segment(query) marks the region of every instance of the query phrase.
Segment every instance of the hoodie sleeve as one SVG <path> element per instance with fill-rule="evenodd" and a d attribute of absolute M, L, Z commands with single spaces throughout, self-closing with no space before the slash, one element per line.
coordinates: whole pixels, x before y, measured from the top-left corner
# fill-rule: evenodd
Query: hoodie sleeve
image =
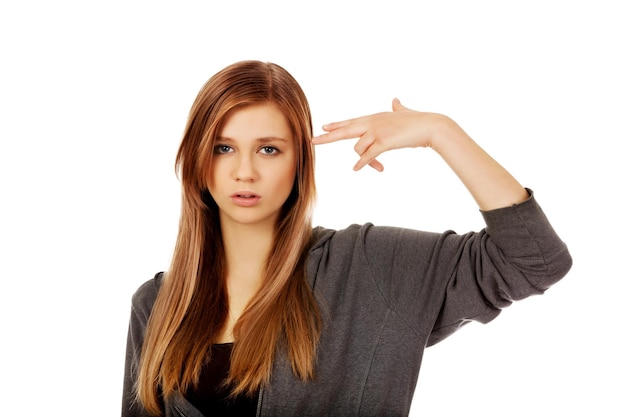
<path fill-rule="evenodd" d="M 135 385 L 137 380 L 139 363 L 142 348 L 147 324 L 154 302 L 158 293 L 162 274 L 160 272 L 152 279 L 144 283 L 134 294 L 132 298 L 131 309 L 127 341 L 122 401 L 122 417 L 148 417 L 149 415 L 140 404 L 136 398 L 135 391 Z"/>
<path fill-rule="evenodd" d="M 555 232 L 530 190 L 530 199 L 513 206 L 482 212 L 487 227 L 480 231 L 459 235 L 451 231 L 439 234 L 392 228 L 371 228 L 365 237 L 365 247 L 371 262 L 370 267 L 390 305 L 410 323 L 416 332 L 426 335 L 427 345 L 432 345 L 444 339 L 466 323 L 472 321 L 487 323 L 513 302 L 543 292 L 567 274 L 573 262 L 567 247 Z"/>

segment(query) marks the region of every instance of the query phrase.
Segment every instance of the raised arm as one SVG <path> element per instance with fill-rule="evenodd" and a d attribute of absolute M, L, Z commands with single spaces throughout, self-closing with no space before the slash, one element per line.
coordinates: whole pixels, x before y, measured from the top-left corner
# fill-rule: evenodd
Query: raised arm
<path fill-rule="evenodd" d="M 525 188 L 505 169 L 491 157 L 456 123 L 448 117 L 440 114 L 414 111 L 403 106 L 397 98 L 392 101 L 392 112 L 384 112 L 328 124 L 322 127 L 327 132 L 312 139 L 314 144 L 323 144 L 341 140 L 358 138 L 354 148 L 360 157 L 353 169 L 358 170 L 368 164 L 375 169 L 382 171 L 384 166 L 375 158 L 382 153 L 393 149 L 419 147 L 429 147 L 435 150 L 453 170 L 470 192 L 481 210 L 485 211 L 513 205 L 526 200 L 529 196 Z"/>

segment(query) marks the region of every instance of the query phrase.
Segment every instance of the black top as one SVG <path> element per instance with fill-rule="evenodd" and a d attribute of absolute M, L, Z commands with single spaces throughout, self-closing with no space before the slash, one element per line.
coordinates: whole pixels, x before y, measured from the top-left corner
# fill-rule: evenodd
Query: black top
<path fill-rule="evenodd" d="M 186 397 L 191 403 L 207 417 L 214 416 L 256 416 L 256 412 L 258 400 L 258 393 L 253 397 L 243 396 L 239 396 L 233 399 L 227 399 L 230 392 L 223 384 L 228 375 L 230 364 L 230 357 L 233 345 L 232 343 L 213 345 L 211 358 L 210 362 L 206 363 L 203 367 L 198 385 L 187 392 Z"/>

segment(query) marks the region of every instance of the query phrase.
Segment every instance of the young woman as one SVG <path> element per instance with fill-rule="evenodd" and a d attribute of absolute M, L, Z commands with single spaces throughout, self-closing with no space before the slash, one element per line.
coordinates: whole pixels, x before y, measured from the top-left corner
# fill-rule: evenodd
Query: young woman
<path fill-rule="evenodd" d="M 425 347 L 444 339 L 469 320 L 488 322 L 513 301 L 542 292 L 566 274 L 572 264 L 569 252 L 550 225 L 533 196 L 447 116 L 410 110 L 394 99 L 392 111 L 325 125 L 326 134 L 313 138 L 309 106 L 301 88 L 289 73 L 276 64 L 248 61 L 233 64 L 214 75 L 201 90 L 192 107 L 176 160 L 182 184 L 182 208 L 179 233 L 170 269 L 143 284 L 133 296 L 126 361 L 122 416 L 207 416 L 211 415 L 266 416 L 407 416 Z M 446 161 L 475 199 L 486 221 L 485 230 L 459 235 L 452 232 L 434 233 L 366 224 L 337 231 L 311 226 L 311 210 L 315 195 L 313 145 L 358 137 L 354 150 L 361 156 L 354 169 L 369 165 L 381 171 L 383 167 L 375 158 L 385 151 L 407 147 L 430 147 Z"/>

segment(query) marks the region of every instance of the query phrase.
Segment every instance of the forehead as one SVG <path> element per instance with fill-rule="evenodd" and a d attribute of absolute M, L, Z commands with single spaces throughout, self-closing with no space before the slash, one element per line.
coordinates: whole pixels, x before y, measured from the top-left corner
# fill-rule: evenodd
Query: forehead
<path fill-rule="evenodd" d="M 293 137 L 289 123 L 286 117 L 276 104 L 269 102 L 267 103 L 255 104 L 233 109 L 226 116 L 218 133 L 218 137 L 227 138 L 233 140 L 255 140 L 261 138 L 279 138 L 292 141 Z"/>

